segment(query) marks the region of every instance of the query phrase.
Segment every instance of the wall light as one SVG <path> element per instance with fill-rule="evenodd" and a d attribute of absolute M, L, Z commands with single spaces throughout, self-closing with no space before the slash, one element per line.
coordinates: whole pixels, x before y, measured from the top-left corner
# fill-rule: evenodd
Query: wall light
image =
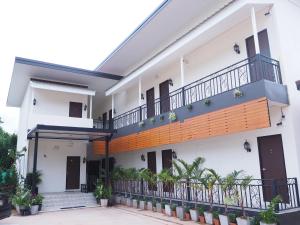
<path fill-rule="evenodd" d="M 246 139 L 244 143 L 244 148 L 247 152 L 251 152 L 251 145 L 250 144 Z"/>
<path fill-rule="evenodd" d="M 141 100 L 144 100 L 144 95 L 145 94 L 141 93 Z"/>
<path fill-rule="evenodd" d="M 175 151 L 172 151 L 172 157 L 173 159 L 177 159 L 177 155 Z"/>
<path fill-rule="evenodd" d="M 33 102 L 34 107 L 35 106 L 37 101 L 36 100 L 34 97 Z"/>
<path fill-rule="evenodd" d="M 87 163 L 86 162 L 86 157 L 83 157 L 83 164 Z"/>
<path fill-rule="evenodd" d="M 170 86 L 173 86 L 173 80 L 171 79 L 168 80 Z"/>
<path fill-rule="evenodd" d="M 87 105 L 85 103 L 84 107 L 84 111 L 88 110 L 87 109 Z"/>
<path fill-rule="evenodd" d="M 146 159 L 145 160 L 145 155 L 143 154 L 141 155 L 141 159 L 144 163 Z"/>
<path fill-rule="evenodd" d="M 233 47 L 234 51 L 238 54 L 240 54 L 240 47 L 236 42 Z"/>

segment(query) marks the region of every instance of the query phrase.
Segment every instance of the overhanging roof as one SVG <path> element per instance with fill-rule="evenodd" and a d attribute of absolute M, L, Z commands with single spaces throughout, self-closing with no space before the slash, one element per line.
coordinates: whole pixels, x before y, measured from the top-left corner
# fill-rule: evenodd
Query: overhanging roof
<path fill-rule="evenodd" d="M 7 100 L 7 106 L 20 107 L 27 88 L 29 83 L 32 78 L 44 80 L 49 80 L 56 81 L 64 83 L 77 84 L 81 85 L 86 86 L 91 90 L 96 91 L 96 102 L 101 102 L 105 96 L 105 90 L 113 85 L 122 78 L 121 76 L 105 73 L 61 65 L 34 60 L 16 57 L 8 95 Z"/>
<path fill-rule="evenodd" d="M 37 126 L 28 132 L 27 138 L 30 139 L 36 138 L 35 137 L 36 132 L 38 132 L 38 137 L 42 139 L 50 139 L 71 140 L 81 140 L 86 141 L 101 140 L 106 137 L 110 137 L 114 132 L 115 134 L 115 130 L 111 129 L 86 128 L 80 127 L 55 126 L 49 125 L 42 125 L 38 124 Z"/>

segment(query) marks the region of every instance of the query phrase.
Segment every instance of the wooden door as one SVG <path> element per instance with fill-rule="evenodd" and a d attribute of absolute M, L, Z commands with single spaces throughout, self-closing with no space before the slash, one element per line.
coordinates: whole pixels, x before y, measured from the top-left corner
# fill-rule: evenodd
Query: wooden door
<path fill-rule="evenodd" d="M 286 170 L 285 163 L 283 148 L 282 139 L 280 134 L 277 135 L 275 135 L 260 137 L 257 138 L 259 153 L 260 164 L 261 174 L 263 181 L 264 189 L 263 187 L 264 197 L 264 201 L 271 201 L 274 196 L 274 189 L 283 199 L 285 203 L 289 201 L 288 191 Z M 277 184 L 276 189 L 272 188 L 272 184 Z"/>
<path fill-rule="evenodd" d="M 147 155 L 147 164 L 148 168 L 151 172 L 155 174 L 157 173 L 156 160 L 156 152 L 148 152 Z M 156 185 L 148 185 L 149 190 L 156 191 L 157 189 Z"/>
<path fill-rule="evenodd" d="M 166 169 L 171 170 L 172 168 L 172 150 L 170 149 L 168 150 L 162 150 L 162 169 Z M 164 192 L 168 192 L 173 191 L 173 186 L 169 184 L 164 184 L 163 186 L 163 190 Z"/>
<path fill-rule="evenodd" d="M 252 57 L 256 55 L 255 49 L 254 38 L 253 36 L 248 37 L 246 40 L 247 55 L 250 60 L 250 69 L 249 67 L 250 72 L 250 76 L 251 82 L 254 82 L 263 79 L 272 80 L 270 81 L 275 81 L 275 75 L 272 64 L 271 63 L 271 59 L 269 59 L 271 56 L 270 48 L 267 30 L 266 29 L 259 32 L 258 33 L 259 44 L 260 50 L 260 54 L 267 57 L 268 58 L 263 58 L 263 63 L 260 63 L 256 61 Z"/>
<path fill-rule="evenodd" d="M 102 115 L 103 129 L 105 129 L 107 124 L 107 112 L 103 113 Z"/>
<path fill-rule="evenodd" d="M 83 118 L 82 117 L 82 103 L 74 102 L 70 102 L 69 105 L 69 117 Z"/>
<path fill-rule="evenodd" d="M 80 183 L 80 156 L 67 156 L 67 160 L 66 175 L 66 188 L 67 190 L 74 189 L 79 189 Z"/>
<path fill-rule="evenodd" d="M 169 80 L 165 80 L 167 81 L 160 83 L 159 87 L 160 95 L 160 113 L 170 112 L 170 105 L 169 88 Z"/>
<path fill-rule="evenodd" d="M 150 118 L 155 116 L 155 100 L 154 87 L 146 91 L 146 95 L 147 109 L 147 118 Z"/>

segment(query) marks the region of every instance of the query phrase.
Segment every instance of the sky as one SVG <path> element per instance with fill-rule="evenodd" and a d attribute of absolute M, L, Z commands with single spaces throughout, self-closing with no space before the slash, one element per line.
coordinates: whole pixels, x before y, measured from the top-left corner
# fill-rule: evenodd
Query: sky
<path fill-rule="evenodd" d="M 6 107 L 6 101 L 15 58 L 16 56 L 59 64 L 93 70 L 149 15 L 158 7 L 162 0 L 49 0 L 0 0 L 0 116 L 4 122 L 1 126 L 9 133 L 17 132 L 18 127 L 19 109 L 16 108 Z"/>

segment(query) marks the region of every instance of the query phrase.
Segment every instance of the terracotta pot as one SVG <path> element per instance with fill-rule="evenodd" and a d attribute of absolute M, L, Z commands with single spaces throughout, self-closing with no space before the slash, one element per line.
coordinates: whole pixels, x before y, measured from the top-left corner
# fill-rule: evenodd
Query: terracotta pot
<path fill-rule="evenodd" d="M 177 217 L 176 212 L 177 211 L 172 211 L 172 215 L 173 217 Z"/>
<path fill-rule="evenodd" d="M 165 214 L 165 209 L 162 209 L 162 213 Z"/>
<path fill-rule="evenodd" d="M 238 225 L 235 223 L 229 223 L 229 225 Z"/>
<path fill-rule="evenodd" d="M 200 225 L 201 224 L 205 224 L 206 223 L 205 218 L 204 216 L 199 216 Z"/>
<path fill-rule="evenodd" d="M 220 225 L 220 223 L 219 219 L 215 219 L 214 217 L 213 222 L 213 224 L 216 225 Z"/>
<path fill-rule="evenodd" d="M 190 221 L 191 219 L 190 213 L 185 213 L 185 220 Z"/>

